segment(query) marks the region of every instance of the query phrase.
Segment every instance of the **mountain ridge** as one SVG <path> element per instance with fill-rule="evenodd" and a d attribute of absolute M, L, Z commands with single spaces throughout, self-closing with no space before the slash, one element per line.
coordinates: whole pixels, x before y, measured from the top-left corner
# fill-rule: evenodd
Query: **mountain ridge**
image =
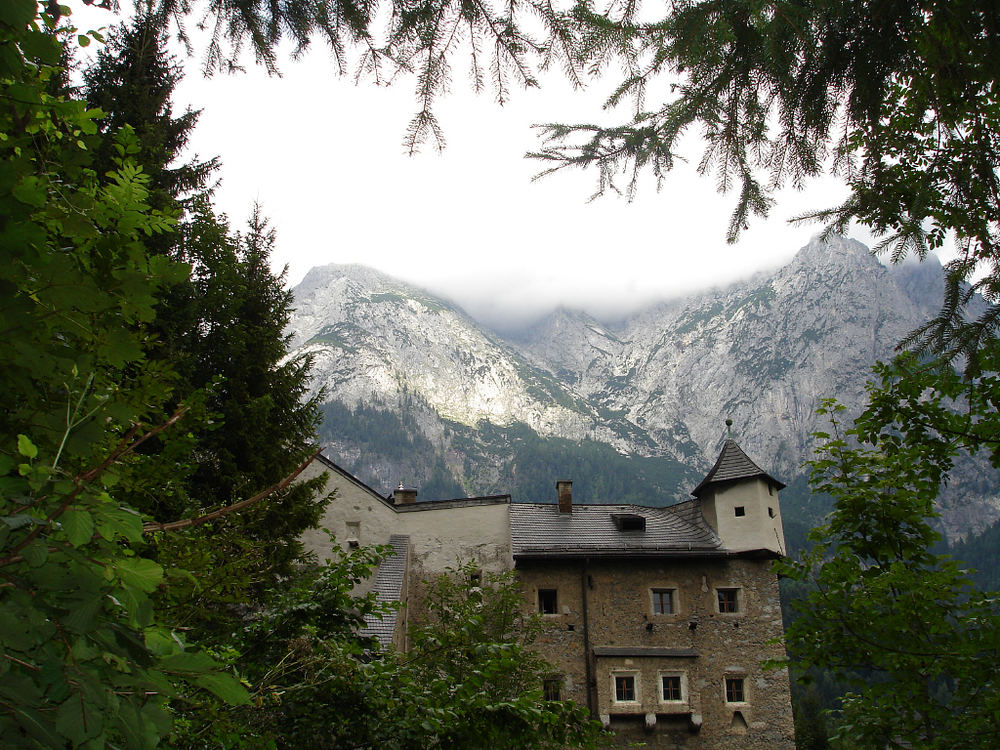
<path fill-rule="evenodd" d="M 820 398 L 834 395 L 854 414 L 860 410 L 872 363 L 892 356 L 895 343 L 935 313 L 943 284 L 939 265 L 884 267 L 860 242 L 837 238 L 812 240 L 786 265 L 735 284 L 652 305 L 613 325 L 563 305 L 515 334 L 503 336 L 478 323 L 454 303 L 370 268 L 332 264 L 312 269 L 294 291 L 297 306 L 290 325 L 296 352 L 314 357 L 313 393 L 324 387 L 330 401 L 341 404 L 337 424 L 323 426 L 326 440 L 337 451 L 350 456 L 366 482 L 394 486 L 402 462 L 414 480 L 431 481 L 419 462 L 432 464 L 438 486 L 471 494 L 490 494 L 531 478 L 532 492 L 542 490 L 543 466 L 533 465 L 526 446 L 556 462 L 574 463 L 574 451 L 588 455 L 610 475 L 628 474 L 616 455 L 667 481 L 687 482 L 709 468 L 725 436 L 723 420 L 733 418 L 739 443 L 760 464 L 792 480 L 802 477 L 801 463 L 812 447 L 811 434 L 824 425 L 814 412 Z M 389 458 L 370 445 L 363 454 L 345 437 L 361 408 L 370 406 L 400 416 L 400 427 L 407 418 L 415 455 Z M 984 524 L 996 516 L 997 492 L 987 487 L 972 499 Z M 650 492 L 666 502 L 681 499 L 691 488 L 650 485 Z M 638 472 L 633 481 L 622 477 L 617 491 L 643 493 Z M 960 533 L 957 520 L 948 534 Z"/>

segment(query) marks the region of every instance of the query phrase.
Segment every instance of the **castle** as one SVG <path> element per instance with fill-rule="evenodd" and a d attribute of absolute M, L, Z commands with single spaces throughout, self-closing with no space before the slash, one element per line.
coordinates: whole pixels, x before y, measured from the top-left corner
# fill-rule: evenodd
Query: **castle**
<path fill-rule="evenodd" d="M 469 560 L 483 572 L 515 569 L 524 595 L 523 610 L 540 612 L 545 628 L 536 645 L 555 670 L 543 687 L 547 697 L 573 700 L 588 707 L 622 742 L 669 748 L 795 748 L 787 669 L 764 670 L 762 661 L 784 657 L 778 583 L 769 563 L 785 553 L 778 492 L 785 486 L 759 467 L 729 438 L 709 474 L 692 492 L 692 500 L 665 507 L 612 504 L 573 504 L 571 481 L 556 482 L 556 503 L 521 503 L 505 495 L 417 503 L 417 490 L 400 487 L 386 498 L 324 457 L 308 469 L 315 474 L 328 472 L 328 489 L 337 491 L 321 522 L 345 548 L 371 544 L 391 544 L 394 553 L 383 561 L 369 584 L 379 598 L 403 603 L 396 614 L 367 623 L 370 635 L 405 651 L 407 602 L 419 605 L 421 582 Z M 321 557 L 330 554 L 330 538 L 311 531 L 303 541 Z"/>

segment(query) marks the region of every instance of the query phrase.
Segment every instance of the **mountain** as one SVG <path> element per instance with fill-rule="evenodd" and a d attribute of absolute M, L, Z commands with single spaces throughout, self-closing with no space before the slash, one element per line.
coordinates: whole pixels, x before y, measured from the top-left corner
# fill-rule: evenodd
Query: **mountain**
<path fill-rule="evenodd" d="M 577 310 L 559 309 L 527 329 L 502 339 L 447 301 L 365 267 L 332 265 L 312 269 L 294 292 L 297 306 L 290 325 L 296 354 L 308 354 L 314 361 L 313 389 L 325 391 L 325 420 L 321 434 L 331 455 L 375 487 L 418 484 L 422 499 L 500 492 L 537 499 L 550 496 L 556 478 L 572 478 L 579 499 L 670 503 L 684 497 L 710 466 L 725 436 L 724 419 L 733 418 L 736 438 L 751 456 L 790 484 L 790 521 L 810 524 L 825 507 L 807 494 L 800 465 L 813 446 L 811 434 L 825 425 L 814 413 L 820 398 L 834 395 L 853 413 L 860 411 L 872 363 L 892 357 L 895 344 L 937 310 L 943 287 L 941 268 L 930 262 L 885 268 L 859 242 L 837 238 L 811 241 L 786 266 L 735 285 L 652 306 L 613 326 Z M 996 519 L 998 490 L 974 477 L 962 484 L 962 503 L 946 498 L 946 528 L 952 537 Z"/>

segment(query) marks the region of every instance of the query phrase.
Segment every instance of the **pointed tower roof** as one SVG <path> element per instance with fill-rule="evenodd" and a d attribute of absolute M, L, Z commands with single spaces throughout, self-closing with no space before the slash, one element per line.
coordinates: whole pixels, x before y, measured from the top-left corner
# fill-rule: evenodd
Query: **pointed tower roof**
<path fill-rule="evenodd" d="M 730 438 L 725 441 L 721 452 L 715 464 L 708 474 L 691 493 L 694 497 L 700 497 L 707 487 L 714 484 L 728 483 L 740 480 L 760 477 L 769 481 L 780 491 L 786 485 L 775 479 L 753 462 L 744 452 L 735 441 Z"/>

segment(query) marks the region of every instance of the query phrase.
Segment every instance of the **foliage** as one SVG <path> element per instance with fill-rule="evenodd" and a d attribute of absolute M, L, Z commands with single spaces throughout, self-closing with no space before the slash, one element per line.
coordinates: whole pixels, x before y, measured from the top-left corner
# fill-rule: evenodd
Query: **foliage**
<path fill-rule="evenodd" d="M 282 276 L 271 273 L 268 262 L 276 238 L 256 207 L 244 233 L 233 233 L 224 217 L 215 216 L 206 187 L 217 165 L 216 160 L 173 163 L 190 138 L 198 114 L 190 111 L 175 118 L 170 99 L 182 75 L 178 63 L 165 52 L 165 35 L 145 12 L 128 22 L 114 28 L 108 45 L 84 73 L 86 96 L 103 111 L 98 124 L 106 134 L 128 124 L 142 137 L 138 159 L 157 205 L 182 214 L 174 230 L 145 243 L 148 252 L 185 263 L 190 272 L 161 290 L 147 345 L 148 361 L 170 364 L 173 390 L 183 394 L 191 407 L 184 435 L 168 435 L 149 444 L 137 491 L 128 498 L 134 506 L 162 522 L 199 513 L 201 509 L 228 505 L 280 481 L 305 459 L 314 436 L 317 416 L 315 401 L 305 398 L 308 360 L 285 360 L 291 297 Z M 303 482 L 222 521 L 155 537 L 154 556 L 169 568 L 187 572 L 169 576 L 159 610 L 180 627 L 232 632 L 248 600 L 259 601 L 268 587 L 291 572 L 302 550 L 298 535 L 316 522 L 321 505 L 316 482 Z M 101 171 L 108 154 L 106 137 L 95 147 L 95 166 Z M 148 491 L 148 479 L 155 473 L 159 478 L 156 491 Z"/>
<path fill-rule="evenodd" d="M 238 0 L 222 3 L 210 3 L 200 24 L 212 30 L 204 61 L 205 72 L 238 70 L 242 47 L 249 45 L 256 61 L 277 74 L 277 48 L 286 39 L 294 45 L 294 56 L 304 53 L 315 35 L 328 45 L 338 71 L 342 73 L 352 64 L 348 57 L 351 50 L 361 50 L 357 66 L 358 76 L 370 76 L 378 84 L 391 82 L 399 71 L 415 74 L 418 111 L 409 124 L 405 145 L 412 152 L 429 139 L 441 148 L 445 140 L 432 106 L 439 95 L 449 90 L 456 55 L 467 55 L 470 81 L 477 92 L 489 87 L 501 104 L 509 98 L 513 86 L 537 86 L 535 66 L 560 62 L 575 80 L 579 74 L 568 53 L 572 32 L 567 25 L 568 17 L 546 0 L 511 0 L 501 4 L 464 2 L 460 0 L 400 0 L 392 3 L 389 12 L 379 12 L 380 4 L 363 0 L 343 0 L 334 4 L 304 2 L 262 3 L 251 0 Z M 191 47 L 185 24 L 191 5 L 183 0 L 155 0 L 151 16 L 161 28 L 174 27 L 181 39 Z"/>
<path fill-rule="evenodd" d="M 995 661 L 1000 653 L 1000 612 L 995 599 L 976 590 L 956 561 L 930 551 L 939 537 L 932 527 L 935 498 L 959 447 L 976 448 L 977 418 L 956 431 L 955 412 L 946 402 L 951 378 L 938 369 L 921 385 L 912 370 L 914 359 L 906 356 L 893 365 L 880 367 L 881 385 L 870 387 L 870 407 L 851 429 L 841 432 L 841 406 L 828 401 L 820 412 L 829 415 L 834 432 L 817 435 L 826 441 L 811 464 L 813 488 L 835 497 L 835 506 L 826 523 L 809 534 L 815 547 L 798 562 L 787 560 L 777 566 L 781 574 L 816 587 L 798 606 L 798 616 L 785 632 L 789 652 L 801 665 L 828 670 L 855 690 L 844 696 L 835 736 L 848 747 L 981 748 L 992 746 L 998 702 Z M 966 380 L 966 396 L 977 392 Z M 933 421 L 908 421 L 913 414 Z"/>
<path fill-rule="evenodd" d="M 477 748 L 500 747 L 524 748 L 591 747 L 600 740 L 600 725 L 589 718 L 586 709 L 573 703 L 542 700 L 542 681 L 551 668 L 530 648 L 541 629 L 536 615 L 522 614 L 522 597 L 513 572 L 474 577 L 479 571 L 470 562 L 429 582 L 421 610 L 426 614 L 410 628 L 406 654 L 389 654 L 376 671 L 384 681 L 380 709 L 387 712 L 385 722 L 375 722 L 374 746 L 412 748 Z"/>
<path fill-rule="evenodd" d="M 203 192 L 219 165 L 218 159 L 174 163 L 187 146 L 200 113 L 189 109 L 179 116 L 174 116 L 171 97 L 183 74 L 178 61 L 166 53 L 164 32 L 156 28 L 149 16 L 140 10 L 130 22 L 118 24 L 108 32 L 106 43 L 99 51 L 94 62 L 84 70 L 84 96 L 92 107 L 102 112 L 97 122 L 100 132 L 113 133 L 128 125 L 136 132 L 140 150 L 134 157 L 149 177 L 150 202 L 153 207 L 162 210 L 174 209 L 182 197 Z M 109 139 L 102 139 L 95 148 L 94 168 L 100 174 L 111 167 L 113 154 Z M 165 242 L 176 243 L 176 233 L 163 236 Z"/>
<path fill-rule="evenodd" d="M 153 747 L 169 724 L 164 701 L 184 681 L 232 702 L 247 700 L 246 691 L 207 654 L 187 647 L 181 637 L 155 619 L 150 596 L 165 576 L 161 566 L 141 554 L 142 518 L 121 497 L 119 481 L 142 460 L 140 448 L 172 427 L 184 414 L 183 407 L 163 422 L 158 408 L 170 395 L 168 367 L 145 359 L 147 329 L 160 289 L 184 276 L 184 267 L 145 252 L 143 241 L 170 228 L 171 218 L 148 206 L 148 179 L 132 159 L 138 147 L 129 129 L 118 135 L 114 170 L 99 176 L 91 167 L 96 113 L 60 90 L 62 51 L 75 30 L 57 27 L 59 11 L 38 15 L 34 0 L 16 0 L 0 5 L 0 195 L 0 229 L 6 262 L 0 268 L 0 382 L 4 396 L 0 425 L 0 738 L 4 747 Z"/>
<path fill-rule="evenodd" d="M 189 733 L 184 722 L 172 740 L 173 746 L 197 748 L 211 744 L 222 747 L 397 748 L 403 749 L 504 747 L 521 748 L 591 747 L 600 739 L 600 725 L 588 718 L 586 710 L 573 704 L 541 700 L 541 682 L 549 668 L 529 647 L 539 629 L 535 619 L 520 614 L 521 597 L 511 573 L 491 577 L 477 586 L 470 577 L 474 569 L 468 565 L 427 582 L 426 617 L 410 629 L 407 652 L 380 651 L 376 642 L 354 636 L 364 617 L 386 612 L 387 605 L 377 604 L 373 594 L 358 596 L 350 592 L 392 548 L 362 548 L 343 555 L 334 544 L 334 559 L 312 571 L 304 571 L 270 609 L 260 612 L 241 634 L 241 671 L 253 685 L 254 703 L 237 711 L 217 711 L 218 722 Z"/>
<path fill-rule="evenodd" d="M 229 657 L 251 688 L 252 702 L 236 711 L 209 695 L 191 695 L 186 702 L 177 704 L 178 717 L 170 743 L 175 748 L 296 747 L 318 748 L 355 745 L 349 738 L 366 724 L 364 684 L 358 682 L 365 656 L 374 644 L 357 634 L 367 618 L 387 610 L 373 595 L 355 595 L 353 591 L 392 548 L 363 547 L 345 555 L 334 542 L 333 557 L 322 564 L 301 567 L 267 606 L 252 613 L 237 634 Z"/>

